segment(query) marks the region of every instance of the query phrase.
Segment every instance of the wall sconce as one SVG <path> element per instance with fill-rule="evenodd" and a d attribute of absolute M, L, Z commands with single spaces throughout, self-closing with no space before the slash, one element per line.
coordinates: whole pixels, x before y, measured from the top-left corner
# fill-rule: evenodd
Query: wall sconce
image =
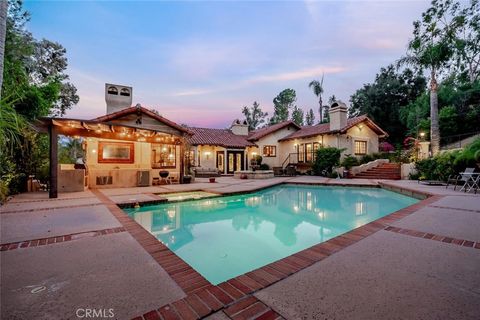
<path fill-rule="evenodd" d="M 420 132 L 420 137 L 423 139 L 425 136 L 425 132 Z"/>
<path fill-rule="evenodd" d="M 362 131 L 363 127 L 363 124 L 359 124 L 361 125 L 358 125 L 359 130 Z"/>
<path fill-rule="evenodd" d="M 206 160 L 209 160 L 211 153 L 212 152 L 206 151 L 208 152 L 204 152 L 204 154 L 206 158 Z"/>
<path fill-rule="evenodd" d="M 92 151 L 92 153 L 96 153 L 96 149 L 92 149 L 91 153 Z"/>
<path fill-rule="evenodd" d="M 257 154 L 257 152 L 252 152 L 252 156 L 256 156 Z"/>

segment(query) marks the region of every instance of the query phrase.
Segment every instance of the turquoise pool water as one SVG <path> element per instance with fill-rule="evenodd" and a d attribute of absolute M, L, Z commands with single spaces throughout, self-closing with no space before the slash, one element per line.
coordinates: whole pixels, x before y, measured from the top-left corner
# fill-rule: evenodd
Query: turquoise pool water
<path fill-rule="evenodd" d="M 212 283 L 216 284 L 255 269 L 361 226 L 369 222 L 417 202 L 419 200 L 378 188 L 365 188 L 281 185 L 250 194 L 156 205 L 142 207 L 138 209 L 124 209 L 127 213 Z"/>

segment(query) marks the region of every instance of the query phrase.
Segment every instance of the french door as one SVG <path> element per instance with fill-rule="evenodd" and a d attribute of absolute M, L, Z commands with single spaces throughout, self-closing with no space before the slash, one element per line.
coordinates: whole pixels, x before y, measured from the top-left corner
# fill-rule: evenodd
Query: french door
<path fill-rule="evenodd" d="M 236 171 L 238 171 L 243 170 L 244 166 L 244 152 L 242 151 L 227 151 L 227 173 L 232 174 Z"/>

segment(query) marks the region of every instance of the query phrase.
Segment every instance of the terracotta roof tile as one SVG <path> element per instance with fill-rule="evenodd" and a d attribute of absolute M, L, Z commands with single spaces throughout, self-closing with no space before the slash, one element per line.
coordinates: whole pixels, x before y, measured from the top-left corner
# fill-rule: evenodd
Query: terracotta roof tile
<path fill-rule="evenodd" d="M 343 128 L 339 130 L 330 130 L 330 124 L 328 123 L 318 124 L 314 126 L 306 126 L 302 127 L 299 131 L 293 133 L 279 140 L 280 141 L 295 139 L 312 137 L 317 135 L 339 133 L 345 133 L 349 129 L 358 124 L 364 122 L 375 132 L 380 135 L 388 136 L 388 134 L 377 125 L 369 118 L 365 114 L 354 118 L 347 119 L 347 125 Z"/>
<path fill-rule="evenodd" d="M 290 125 L 294 126 L 295 128 L 300 129 L 301 127 L 297 125 L 297 124 L 290 120 L 282 122 L 263 128 L 250 132 L 249 137 L 248 135 L 248 140 L 252 141 L 256 141 L 269 134 L 286 127 Z"/>
<path fill-rule="evenodd" d="M 106 122 L 123 117 L 130 114 L 135 113 L 139 111 L 142 113 L 147 115 L 154 119 L 178 130 L 182 132 L 189 133 L 188 129 L 178 124 L 159 115 L 143 107 L 131 106 L 133 107 L 126 108 L 113 113 L 98 117 L 91 120 L 97 121 Z"/>
<path fill-rule="evenodd" d="M 188 127 L 189 131 L 194 135 L 188 138 L 189 143 L 193 145 L 215 145 L 224 147 L 229 148 L 243 148 L 249 146 L 255 146 L 255 144 L 247 140 L 247 136 L 233 134 L 230 130 L 226 129 L 199 128 L 195 127 Z"/>

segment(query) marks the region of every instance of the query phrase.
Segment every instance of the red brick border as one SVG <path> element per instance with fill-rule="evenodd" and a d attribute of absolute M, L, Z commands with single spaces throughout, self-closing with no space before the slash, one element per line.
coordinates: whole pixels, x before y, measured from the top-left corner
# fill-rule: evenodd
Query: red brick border
<path fill-rule="evenodd" d="M 76 208 L 82 207 L 86 207 L 102 205 L 102 203 L 94 203 L 92 204 L 84 204 L 65 206 L 54 207 L 40 208 L 35 208 L 23 210 L 22 210 L 0 211 L 0 214 L 8 214 L 21 213 L 30 212 L 43 211 L 59 209 Z"/>
<path fill-rule="evenodd" d="M 388 226 L 385 230 L 401 234 L 427 239 L 441 242 L 454 244 L 455 245 L 480 249 L 480 242 L 476 242 L 463 239 L 458 239 L 446 236 L 429 233 L 415 230 L 396 227 L 392 226 Z"/>
<path fill-rule="evenodd" d="M 71 234 L 38 239 L 17 242 L 2 244 L 0 246 L 0 251 L 14 250 L 22 248 L 35 247 L 51 244 L 65 242 L 87 237 L 93 237 L 110 234 L 122 232 L 127 231 L 122 227 L 118 227 L 116 228 L 104 229 L 100 230 L 90 231 Z"/>

